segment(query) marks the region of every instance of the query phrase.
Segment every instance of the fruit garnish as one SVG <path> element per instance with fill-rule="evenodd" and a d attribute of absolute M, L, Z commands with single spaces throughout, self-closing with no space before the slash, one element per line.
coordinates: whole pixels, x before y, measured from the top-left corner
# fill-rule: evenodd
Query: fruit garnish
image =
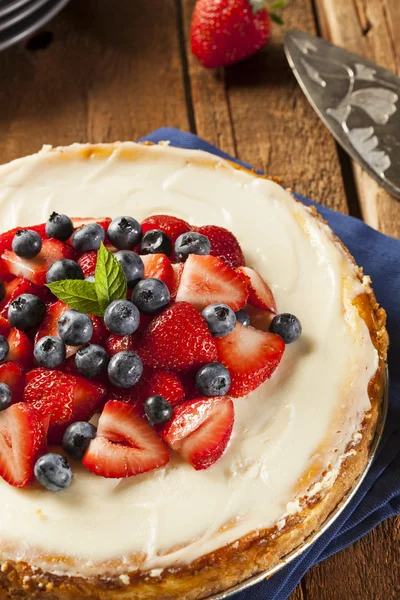
<path fill-rule="evenodd" d="M 26 334 L 15 328 L 11 328 L 8 338 L 9 351 L 5 360 L 8 362 L 18 363 L 27 368 L 31 367 L 33 360 L 33 344 Z"/>
<path fill-rule="evenodd" d="M 141 227 L 137 220 L 128 216 L 122 216 L 114 219 L 110 224 L 107 231 L 107 236 L 112 245 L 119 250 L 131 250 L 139 243 L 142 233 Z"/>
<path fill-rule="evenodd" d="M 1 316 L 0 317 L 0 335 L 4 335 L 2 336 L 7 337 L 10 332 L 11 327 L 7 319 Z"/>
<path fill-rule="evenodd" d="M 174 300 L 176 299 L 176 295 L 178 291 L 181 279 L 182 273 L 184 268 L 184 264 L 182 263 L 174 263 L 173 265 L 172 263 L 173 274 L 172 283 L 170 289 L 171 299 Z"/>
<path fill-rule="evenodd" d="M 287 344 L 292 343 L 297 340 L 300 336 L 302 332 L 302 327 L 300 322 L 298 318 L 291 314 L 287 313 L 283 313 L 275 316 L 272 320 L 269 328 L 271 332 L 280 335 L 286 345 Z"/>
<path fill-rule="evenodd" d="M 171 292 L 173 286 L 174 272 L 170 261 L 165 254 L 149 254 L 141 257 L 144 265 L 144 278 L 155 278 L 160 280 L 165 283 Z"/>
<path fill-rule="evenodd" d="M 248 286 L 249 292 L 248 303 L 254 306 L 275 314 L 276 312 L 276 304 L 272 292 L 267 284 L 258 272 L 248 267 L 238 267 L 236 272 Z"/>
<path fill-rule="evenodd" d="M 236 314 L 228 305 L 220 303 L 208 305 L 202 312 L 202 315 L 206 321 L 209 329 L 213 337 L 222 337 L 228 334 L 234 329 L 236 322 Z"/>
<path fill-rule="evenodd" d="M 143 279 L 136 284 L 132 293 L 132 301 L 142 313 L 151 315 L 159 312 L 170 304 L 170 293 L 166 284 L 158 279 L 151 278 L 147 279 Z"/>
<path fill-rule="evenodd" d="M 16 362 L 7 362 L 0 365 L 0 382 L 5 384 L 11 389 L 11 403 L 17 403 L 23 401 L 25 382 L 25 370 L 22 365 Z"/>
<path fill-rule="evenodd" d="M 94 276 L 97 262 L 97 252 L 98 251 L 94 250 L 83 254 L 77 261 L 78 264 L 81 268 L 85 278 L 89 277 Z"/>
<path fill-rule="evenodd" d="M 130 388 L 138 382 L 142 374 L 143 366 L 141 358 L 134 351 L 121 351 L 113 356 L 110 360 L 108 366 L 108 377 L 111 384 L 117 387 L 125 389 L 126 388 Z"/>
<path fill-rule="evenodd" d="M 147 398 L 144 404 L 144 412 L 147 419 L 150 425 L 159 425 L 163 424 L 167 422 L 171 419 L 173 412 L 172 406 L 164 396 L 158 395 L 152 395 Z"/>
<path fill-rule="evenodd" d="M 39 325 L 43 320 L 46 310 L 45 304 L 43 302 L 38 296 L 31 294 L 21 294 L 10 302 L 7 313 L 7 317 L 9 322 L 12 327 L 15 327 L 22 331 L 28 331 Z"/>
<path fill-rule="evenodd" d="M 204 235 L 209 239 L 211 247 L 210 254 L 225 261 L 231 268 L 235 269 L 240 266 L 245 265 L 244 255 L 237 239 L 231 232 L 224 228 L 212 225 L 195 228 L 193 230 Z"/>
<path fill-rule="evenodd" d="M 21 230 L 28 229 L 35 231 L 39 234 L 42 239 L 48 238 L 45 231 L 46 227 L 45 223 L 37 225 L 26 227 L 16 227 L 10 230 L 0 234 L 0 255 L 7 250 L 12 250 L 12 243 L 16 233 Z"/>
<path fill-rule="evenodd" d="M 163 396 L 173 407 L 183 402 L 185 397 L 184 389 L 179 376 L 177 374 L 161 369 L 152 369 L 145 367 L 139 382 L 133 387 L 126 390 L 115 388 L 109 391 L 109 397 L 113 399 L 119 399 L 134 404 L 140 409 L 143 408 L 146 399 L 152 396 Z"/>
<path fill-rule="evenodd" d="M 203 396 L 211 397 L 220 396 L 224 396 L 228 394 L 231 386 L 231 377 L 229 371 L 221 363 L 215 362 L 207 364 L 200 368 L 195 377 L 195 386 L 198 392 Z"/>
<path fill-rule="evenodd" d="M 38 286 L 26 279 L 17 277 L 11 281 L 5 283 L 5 287 L 6 293 L 5 297 L 0 304 L 1 314 L 3 317 L 7 317 L 9 304 L 15 299 L 22 294 L 27 293 L 36 295 L 46 302 L 46 298 L 50 293 L 47 288 Z"/>
<path fill-rule="evenodd" d="M 143 220 L 141 224 L 143 234 L 151 230 L 157 229 L 168 235 L 171 240 L 172 244 L 174 244 L 177 238 L 182 234 L 188 232 L 191 228 L 189 224 L 185 221 L 176 217 L 168 215 L 153 215 Z"/>
<path fill-rule="evenodd" d="M 167 255 L 165 256 L 170 256 L 173 248 L 171 239 L 167 234 L 162 231 L 158 229 L 152 229 L 143 234 L 140 246 L 140 254 L 144 255 L 161 253 Z"/>
<path fill-rule="evenodd" d="M 60 455 L 56 453 L 47 453 L 40 457 L 36 462 L 34 466 L 34 473 L 37 481 L 48 490 L 54 492 L 59 492 L 67 488 L 71 484 L 72 478 L 72 470 L 65 456 Z"/>
<path fill-rule="evenodd" d="M 111 334 L 105 341 L 105 348 L 107 353 L 110 357 L 119 352 L 126 350 L 131 351 L 135 350 L 137 346 L 136 339 L 133 335 L 129 335 L 121 336 L 115 334 Z"/>
<path fill-rule="evenodd" d="M 207 237 L 197 232 L 191 231 L 192 232 L 185 233 L 178 237 L 175 243 L 174 248 L 175 257 L 181 262 L 187 261 L 188 256 L 193 255 L 206 255 L 210 254 L 210 243 Z"/>

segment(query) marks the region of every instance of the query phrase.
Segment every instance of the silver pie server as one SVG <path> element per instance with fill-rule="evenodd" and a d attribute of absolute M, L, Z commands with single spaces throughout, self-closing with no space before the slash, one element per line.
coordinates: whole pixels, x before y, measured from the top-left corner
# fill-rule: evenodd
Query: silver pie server
<path fill-rule="evenodd" d="M 317 37 L 293 29 L 285 34 L 285 52 L 290 65 L 303 91 L 318 115 L 347 153 L 383 187 L 391 194 L 400 199 L 400 79 L 392 73 L 357 55 Z"/>

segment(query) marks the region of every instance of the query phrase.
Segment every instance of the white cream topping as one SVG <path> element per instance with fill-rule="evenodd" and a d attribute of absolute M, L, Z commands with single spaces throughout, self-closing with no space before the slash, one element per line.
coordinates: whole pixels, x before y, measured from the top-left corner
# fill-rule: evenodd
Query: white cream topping
<path fill-rule="evenodd" d="M 99 563 L 121 559 L 111 569 L 125 584 L 127 570 L 134 565 L 158 575 L 166 567 L 187 563 L 253 531 L 285 523 L 285 516 L 301 509 L 300 498 L 333 483 L 347 446 L 357 433 L 365 413 L 371 407 L 366 388 L 377 367 L 377 356 L 366 326 L 351 301 L 364 290 L 348 257 L 333 239 L 329 228 L 317 221 L 305 207 L 294 201 L 291 195 L 274 182 L 258 178 L 208 154 L 159 146 L 149 147 L 126 143 L 117 145 L 109 157 L 108 146 L 93 156 L 78 154 L 79 146 L 60 149 L 44 148 L 41 152 L 0 167 L 0 218 L 3 230 L 45 221 L 53 210 L 75 216 L 106 216 L 131 215 L 140 220 L 152 213 L 170 213 L 197 225 L 210 224 L 225 226 L 237 236 L 249 264 L 260 272 L 272 288 L 280 312 L 294 312 L 302 322 L 303 334 L 299 341 L 287 347 L 281 363 L 271 379 L 247 397 L 234 400 L 236 418 L 232 440 L 224 456 L 208 470 L 198 472 L 175 455 L 165 468 L 126 480 L 109 480 L 95 476 L 73 463 L 74 479 L 70 488 L 56 495 L 38 488 L 18 490 L 1 481 L 0 558 L 24 560 L 52 572 L 72 574 L 100 573 Z M 58 555 L 76 559 L 73 566 L 57 560 Z M 309 480 L 303 477 L 311 468 L 315 469 Z"/>

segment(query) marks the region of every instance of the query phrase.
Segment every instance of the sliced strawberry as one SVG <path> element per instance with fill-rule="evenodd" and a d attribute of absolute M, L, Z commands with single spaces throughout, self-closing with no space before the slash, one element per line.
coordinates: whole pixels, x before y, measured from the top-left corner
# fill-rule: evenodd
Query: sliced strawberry
<path fill-rule="evenodd" d="M 185 396 L 182 384 L 178 376 L 174 373 L 163 370 L 155 370 L 145 367 L 142 376 L 137 384 L 128 390 L 124 390 L 116 388 L 112 388 L 110 392 L 110 398 L 122 400 L 134 404 L 139 408 L 142 408 L 147 398 L 154 395 L 161 395 L 169 401 L 173 407 L 183 402 Z"/>
<path fill-rule="evenodd" d="M 109 356 L 113 356 L 119 352 L 124 351 L 135 351 L 137 344 L 133 335 L 121 336 L 114 334 L 110 334 L 106 340 L 104 346 Z"/>
<path fill-rule="evenodd" d="M 90 343 L 99 345 L 104 347 L 104 346 L 109 335 L 109 331 L 105 328 L 104 321 L 100 317 L 93 315 L 89 315 L 92 321 L 93 325 L 93 333 L 91 338 Z"/>
<path fill-rule="evenodd" d="M 197 470 L 202 470 L 208 468 L 220 458 L 226 448 L 231 436 L 234 420 L 234 408 L 232 400 L 227 396 L 209 398 L 201 397 L 184 403 L 175 408 L 172 419 L 161 429 L 160 433 L 165 441 Z"/>
<path fill-rule="evenodd" d="M 276 314 L 277 310 L 275 301 L 272 292 L 267 284 L 258 272 L 248 267 L 243 266 L 236 269 L 236 273 L 242 278 L 244 282 L 248 285 L 249 291 L 248 303 L 256 307 L 270 312 Z"/>
<path fill-rule="evenodd" d="M 42 239 L 46 239 L 47 237 L 45 230 L 46 224 L 45 223 L 37 225 L 21 227 L 17 227 L 5 232 L 0 235 L 0 256 L 4 251 L 12 249 L 12 242 L 17 231 L 29 229 L 35 231 L 40 235 Z"/>
<path fill-rule="evenodd" d="M 66 429 L 72 422 L 90 419 L 102 406 L 106 392 L 105 387 L 97 383 L 91 382 L 82 377 L 59 371 L 39 368 L 29 372 L 24 396 L 25 401 L 31 404 L 42 413 L 50 415 L 49 442 L 58 443 L 62 440 L 62 436 Z"/>
<path fill-rule="evenodd" d="M 269 378 L 277 367 L 282 357 L 285 348 L 285 344 L 280 336 L 270 333 L 257 330 L 251 326 L 247 327 L 237 322 L 234 330 L 229 334 L 220 338 L 215 338 L 219 361 L 229 370 L 232 380 L 229 394 L 234 397 L 244 396 L 258 387 Z"/>
<path fill-rule="evenodd" d="M 83 273 L 85 277 L 94 276 L 97 262 L 97 250 L 93 250 L 84 254 L 79 258 L 77 262 L 82 269 Z"/>
<path fill-rule="evenodd" d="M 184 263 L 173 263 L 172 266 L 173 272 L 173 276 L 172 283 L 170 288 L 171 300 L 175 300 L 179 287 L 184 267 Z"/>
<path fill-rule="evenodd" d="M 211 250 L 210 254 L 226 262 L 231 268 L 235 269 L 240 266 L 245 265 L 245 261 L 243 253 L 238 241 L 234 235 L 228 230 L 218 226 L 209 225 L 197 228 L 193 228 L 193 230 L 205 236 L 210 240 Z"/>
<path fill-rule="evenodd" d="M 167 256 L 163 254 L 150 254 L 141 256 L 144 266 L 144 278 L 155 278 L 164 282 L 171 291 L 172 288 L 174 274 L 171 263 Z"/>
<path fill-rule="evenodd" d="M 38 285 L 44 285 L 46 280 L 46 275 L 47 271 L 52 264 L 58 260 L 65 258 L 72 259 L 76 258 L 76 254 L 73 248 L 69 245 L 55 239 L 45 239 L 43 243 L 41 251 L 35 258 L 29 259 L 25 259 L 18 256 L 11 250 L 7 250 L 3 253 L 0 261 L 5 269 L 11 274 L 17 277 L 23 277 Z"/>
<path fill-rule="evenodd" d="M 0 313 L 3 317 L 7 317 L 9 304 L 20 295 L 26 293 L 37 295 L 44 301 L 48 300 L 51 296 L 49 288 L 37 286 L 27 279 L 17 277 L 11 281 L 5 283 L 6 292 L 6 296 L 0 304 Z"/>
<path fill-rule="evenodd" d="M 224 303 L 231 307 L 235 312 L 241 309 L 246 303 L 248 295 L 248 288 L 239 275 L 222 260 L 210 255 L 205 256 L 191 254 L 185 263 L 176 297 L 177 302 L 184 301 L 190 303 L 199 310 L 203 310 L 207 306 L 214 303 Z"/>
<path fill-rule="evenodd" d="M 24 332 L 12 327 L 8 336 L 9 350 L 8 354 L 5 360 L 8 362 L 18 362 L 26 368 L 30 368 L 33 363 L 33 344 Z"/>
<path fill-rule="evenodd" d="M 155 431 L 133 406 L 117 400 L 113 400 L 106 403 L 98 423 L 97 436 L 90 444 L 82 462 L 92 472 L 107 478 L 124 478 L 147 472 L 163 466 L 169 461 L 169 453 L 167 448 Z"/>
<path fill-rule="evenodd" d="M 107 231 L 112 219 L 108 217 L 100 217 L 96 218 L 88 217 L 75 217 L 71 219 L 75 230 L 85 225 L 92 223 L 97 223 L 103 227 Z"/>
<path fill-rule="evenodd" d="M 11 328 L 11 327 L 8 321 L 5 317 L 1 316 L 0 317 L 0 335 L 2 335 L 7 338 Z"/>
<path fill-rule="evenodd" d="M 143 234 L 150 230 L 157 229 L 162 231 L 169 236 L 173 244 L 180 235 L 187 232 L 191 229 L 190 225 L 185 221 L 176 217 L 168 215 L 153 215 L 143 220 L 141 224 Z"/>
<path fill-rule="evenodd" d="M 0 476 L 10 485 L 21 488 L 29 485 L 34 479 L 34 466 L 36 461 L 45 448 L 46 444 L 47 423 L 43 416 L 32 406 L 22 402 L 12 405 L 0 414 Z"/>
<path fill-rule="evenodd" d="M 21 364 L 14 362 L 6 362 L 1 364 L 0 365 L 0 382 L 7 384 L 10 388 L 12 395 L 12 404 L 23 401 L 25 382 L 25 369 Z"/>
<path fill-rule="evenodd" d="M 145 365 L 155 368 L 170 369 L 175 371 L 186 370 L 192 367 L 199 367 L 204 364 L 216 360 L 216 349 L 215 342 L 209 331 L 205 320 L 192 305 L 185 302 L 179 302 L 169 307 L 153 319 L 143 334 L 138 351 Z"/>

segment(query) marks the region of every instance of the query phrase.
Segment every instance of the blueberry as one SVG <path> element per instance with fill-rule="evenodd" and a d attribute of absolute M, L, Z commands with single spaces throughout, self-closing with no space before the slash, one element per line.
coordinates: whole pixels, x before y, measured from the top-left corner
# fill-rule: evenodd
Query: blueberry
<path fill-rule="evenodd" d="M 172 243 L 170 238 L 167 234 L 160 230 L 155 229 L 148 231 L 143 235 L 140 248 L 140 253 L 144 255 L 153 254 L 164 254 L 168 256 L 171 254 L 173 248 Z"/>
<path fill-rule="evenodd" d="M 9 344 L 7 339 L 2 335 L 0 335 L 0 362 L 3 362 L 7 356 L 7 355 L 9 351 Z"/>
<path fill-rule="evenodd" d="M 129 250 L 135 247 L 139 243 L 141 236 L 141 226 L 138 221 L 131 217 L 125 216 L 114 218 L 109 226 L 107 233 L 108 238 L 113 246 L 120 250 Z"/>
<path fill-rule="evenodd" d="M 211 246 L 208 238 L 200 233 L 194 232 L 188 232 L 179 236 L 176 240 L 174 250 L 176 258 L 181 262 L 184 262 L 190 254 L 203 255 L 210 255 Z"/>
<path fill-rule="evenodd" d="M 50 283 L 62 280 L 72 279 L 73 280 L 83 280 L 84 276 L 83 272 L 81 268 L 75 261 L 68 259 L 62 259 L 53 263 L 47 272 L 46 277 L 46 283 Z"/>
<path fill-rule="evenodd" d="M 18 230 L 15 235 L 12 241 L 12 249 L 19 257 L 28 259 L 33 258 L 38 255 L 42 247 L 42 240 L 39 234 L 32 230 Z"/>
<path fill-rule="evenodd" d="M 22 294 L 11 302 L 8 309 L 8 319 L 12 327 L 15 327 L 23 331 L 28 330 L 40 324 L 44 317 L 46 309 L 44 304 L 40 298 L 32 294 Z"/>
<path fill-rule="evenodd" d="M 208 327 L 213 337 L 222 337 L 230 333 L 234 329 L 236 322 L 236 316 L 233 310 L 228 305 L 220 303 L 208 305 L 201 313 L 207 322 Z"/>
<path fill-rule="evenodd" d="M 250 325 L 250 316 L 248 312 L 242 309 L 235 313 L 237 321 L 246 327 Z"/>
<path fill-rule="evenodd" d="M 142 312 L 146 314 L 153 314 L 170 304 L 170 293 L 168 288 L 165 283 L 158 279 L 152 278 L 147 278 L 138 282 L 135 287 L 132 294 L 132 301 L 138 308 Z"/>
<path fill-rule="evenodd" d="M 141 359 L 135 352 L 129 351 L 121 351 L 112 357 L 108 365 L 108 376 L 111 383 L 116 386 L 122 388 L 128 388 L 136 384 L 139 380 L 143 371 L 143 365 Z"/>
<path fill-rule="evenodd" d="M 89 445 L 91 440 L 95 438 L 97 430 L 95 426 L 87 422 L 75 422 L 68 427 L 65 432 L 63 438 L 62 445 L 65 451 L 75 460 L 82 460 L 83 457 Z"/>
<path fill-rule="evenodd" d="M 154 395 L 147 398 L 145 402 L 144 407 L 145 414 L 150 424 L 152 425 L 165 423 L 171 419 L 173 411 L 171 404 L 161 395 Z"/>
<path fill-rule="evenodd" d="M 127 280 L 127 284 L 129 288 L 133 287 L 144 275 L 144 265 L 142 259 L 135 253 L 131 251 L 127 250 L 121 250 L 114 255 L 118 261 L 122 268 L 125 274 Z"/>
<path fill-rule="evenodd" d="M 297 340 L 300 336 L 302 332 L 302 327 L 300 322 L 298 318 L 291 314 L 287 313 L 283 313 L 275 316 L 272 320 L 270 324 L 269 331 L 276 334 L 280 335 L 285 343 L 286 344 L 292 343 Z"/>
<path fill-rule="evenodd" d="M 36 462 L 34 468 L 34 473 L 37 480 L 41 485 L 50 491 L 57 492 L 61 491 L 69 486 L 72 480 L 72 472 L 69 463 L 65 457 L 55 453 L 47 453 L 40 457 Z"/>
<path fill-rule="evenodd" d="M 7 384 L 3 383 L 0 383 L 0 411 L 7 409 L 11 404 L 12 397 L 12 393 L 10 388 Z"/>
<path fill-rule="evenodd" d="M 75 310 L 71 309 L 63 313 L 58 321 L 58 332 L 60 337 L 65 344 L 75 346 L 81 345 L 87 343 L 91 339 L 93 332 L 93 323 L 89 316 Z"/>
<path fill-rule="evenodd" d="M 104 315 L 104 322 L 108 329 L 113 333 L 123 336 L 133 334 L 137 329 L 140 322 L 140 314 L 138 308 L 133 303 L 126 300 L 114 300 L 106 309 Z"/>
<path fill-rule="evenodd" d="M 5 298 L 6 294 L 6 290 L 4 282 L 1 279 L 0 281 L 0 301 L 1 301 Z"/>
<path fill-rule="evenodd" d="M 101 242 L 104 242 L 105 238 L 105 229 L 96 223 L 89 223 L 79 228 L 73 233 L 71 242 L 73 247 L 80 252 L 87 252 L 93 250 L 99 250 Z"/>
<path fill-rule="evenodd" d="M 99 376 L 104 371 L 108 364 L 109 358 L 104 348 L 95 344 L 90 344 L 79 349 L 75 355 L 75 365 L 78 372 L 88 379 Z"/>
<path fill-rule="evenodd" d="M 46 224 L 46 234 L 49 238 L 53 238 L 57 239 L 61 241 L 65 241 L 72 235 L 74 228 L 72 220 L 67 216 L 63 214 L 58 214 L 57 212 L 53 212 L 50 216 Z"/>
<path fill-rule="evenodd" d="M 39 365 L 50 369 L 58 367 L 65 361 L 66 355 L 66 348 L 64 343 L 60 338 L 53 336 L 43 336 L 36 344 L 34 348 L 34 356 Z"/>
<path fill-rule="evenodd" d="M 212 397 L 213 396 L 222 396 L 228 394 L 231 384 L 231 377 L 229 371 L 221 364 L 217 362 L 213 362 L 203 366 L 197 373 L 195 379 L 195 386 L 198 392 L 204 396 Z"/>

